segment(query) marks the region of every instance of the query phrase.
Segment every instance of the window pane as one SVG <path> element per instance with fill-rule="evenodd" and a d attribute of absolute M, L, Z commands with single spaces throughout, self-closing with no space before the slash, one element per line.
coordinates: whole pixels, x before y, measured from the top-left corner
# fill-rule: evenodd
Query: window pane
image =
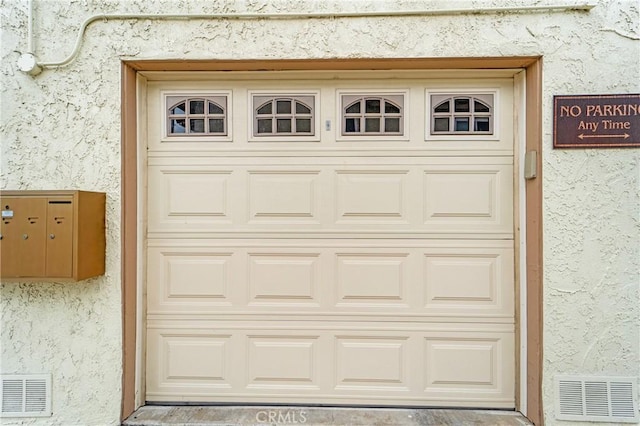
<path fill-rule="evenodd" d="M 260 107 L 257 111 L 258 114 L 271 114 L 272 112 L 272 104 L 273 103 L 269 102 Z"/>
<path fill-rule="evenodd" d="M 381 109 L 380 108 L 380 100 L 378 99 L 369 99 L 365 101 L 366 105 L 365 106 L 365 112 L 368 113 L 380 113 Z"/>
<path fill-rule="evenodd" d="M 191 119 L 189 120 L 190 124 L 190 133 L 204 133 L 205 129 L 204 128 L 204 119 Z"/>
<path fill-rule="evenodd" d="M 170 125 L 170 133 L 175 134 L 183 134 L 186 132 L 185 125 L 185 119 L 172 119 Z"/>
<path fill-rule="evenodd" d="M 193 101 L 189 101 L 189 108 L 190 114 L 204 114 L 204 100 L 191 100 Z"/>
<path fill-rule="evenodd" d="M 469 131 L 469 118 L 467 117 L 456 117 L 455 120 L 455 131 L 463 132 L 464 131 Z"/>
<path fill-rule="evenodd" d="M 400 119 L 398 118 L 385 118 L 385 132 L 389 132 L 398 133 L 400 132 Z"/>
<path fill-rule="evenodd" d="M 185 103 L 181 103 L 170 110 L 170 114 L 175 115 L 184 115 L 185 113 Z"/>
<path fill-rule="evenodd" d="M 435 118 L 434 129 L 435 132 L 448 132 L 449 130 L 449 118 L 447 117 L 442 117 L 438 118 Z"/>
<path fill-rule="evenodd" d="M 213 103 L 214 102 L 209 102 L 209 114 L 224 114 L 224 111 L 222 107 L 217 104 Z"/>
<path fill-rule="evenodd" d="M 385 113 L 395 114 L 399 114 L 400 112 L 400 108 L 397 106 L 391 103 L 387 102 L 385 102 Z"/>
<path fill-rule="evenodd" d="M 365 121 L 365 132 L 380 132 L 380 119 L 378 118 L 366 118 Z"/>
<path fill-rule="evenodd" d="M 277 122 L 277 133 L 291 133 L 292 126 L 291 123 L 291 119 L 278 119 Z"/>
<path fill-rule="evenodd" d="M 474 101 L 474 108 L 475 112 L 490 112 L 490 107 L 485 104 L 481 102 L 477 101 Z"/>
<path fill-rule="evenodd" d="M 277 101 L 276 104 L 276 109 L 278 114 L 290 114 L 291 112 L 291 101 L 287 100 L 285 101 Z"/>
<path fill-rule="evenodd" d="M 357 102 L 351 105 L 346 109 L 346 113 L 360 113 L 360 101 Z"/>
<path fill-rule="evenodd" d="M 455 112 L 469 112 L 470 110 L 470 100 L 467 98 L 463 98 L 459 99 L 455 99 L 454 101 L 455 105 L 454 107 Z"/>
<path fill-rule="evenodd" d="M 222 119 L 210 119 L 209 122 L 209 132 L 212 133 L 224 133 L 224 120 Z"/>
<path fill-rule="evenodd" d="M 309 133 L 311 133 L 311 120 L 309 119 L 296 119 L 296 132 Z"/>
<path fill-rule="evenodd" d="M 489 118 L 487 117 L 476 117 L 474 120 L 474 131 L 485 132 L 486 132 L 490 131 L 489 124 Z"/>
<path fill-rule="evenodd" d="M 296 102 L 296 113 L 301 114 L 309 114 L 311 113 L 311 109 L 305 105 L 299 102 Z"/>
<path fill-rule="evenodd" d="M 450 112 L 450 101 L 448 100 L 436 106 L 434 110 L 437 113 L 446 113 Z"/>
<path fill-rule="evenodd" d="M 358 118 L 348 118 L 346 119 L 345 132 L 348 133 L 356 133 L 360 132 L 360 119 Z"/>
<path fill-rule="evenodd" d="M 270 119 L 258 119 L 258 125 L 257 130 L 258 134 L 271 133 L 272 133 L 272 120 Z"/>

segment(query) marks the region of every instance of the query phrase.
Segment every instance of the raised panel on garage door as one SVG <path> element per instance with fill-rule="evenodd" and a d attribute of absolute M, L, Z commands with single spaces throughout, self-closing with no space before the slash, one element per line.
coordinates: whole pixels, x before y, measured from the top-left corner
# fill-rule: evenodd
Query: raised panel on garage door
<path fill-rule="evenodd" d="M 439 321 L 442 316 L 508 322 L 513 320 L 513 246 L 507 241 L 465 240 L 444 241 L 434 240 L 414 240 L 344 239 L 324 241 L 292 240 L 193 241 L 177 244 L 169 239 L 150 242 L 147 257 L 156 267 L 148 272 L 148 311 L 150 315 L 230 312 L 248 314 L 275 312 L 303 312 L 328 318 L 334 315 L 354 312 L 392 315 L 397 318 L 414 319 L 417 315 L 423 321 Z"/>
<path fill-rule="evenodd" d="M 246 159 L 223 159 L 221 165 L 200 165 L 201 160 L 181 159 L 170 163 L 164 158 L 150 160 L 149 181 L 158 190 L 149 196 L 150 209 L 149 233 L 195 233 L 201 236 L 208 232 L 230 234 L 279 233 L 283 235 L 310 234 L 394 234 L 403 236 L 454 236 L 458 238 L 513 238 L 512 174 L 513 167 L 511 158 L 373 158 L 367 166 L 348 157 L 318 159 L 300 158 L 293 165 L 286 158 L 253 158 L 249 166 Z"/>

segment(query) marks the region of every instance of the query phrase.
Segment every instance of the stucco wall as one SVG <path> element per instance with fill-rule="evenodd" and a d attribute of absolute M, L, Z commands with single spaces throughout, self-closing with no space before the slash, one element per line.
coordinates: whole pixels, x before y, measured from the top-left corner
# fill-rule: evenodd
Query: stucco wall
<path fill-rule="evenodd" d="M 547 424 L 562 424 L 554 419 L 553 375 L 561 373 L 640 376 L 640 149 L 552 150 L 552 95 L 557 94 L 640 93 L 640 13 L 637 0 L 601 0 L 591 12 L 570 12 L 280 21 L 257 20 L 135 21 L 97 21 L 88 28 L 80 54 L 71 65 L 32 77 L 18 71 L 16 61 L 27 44 L 27 0 L 1 0 L 1 38 L 0 133 L 2 140 L 0 187 L 4 189 L 75 188 L 107 192 L 107 275 L 77 284 L 1 284 L 1 373 L 53 373 L 53 418 L 24 420 L 25 424 L 118 424 L 121 393 L 120 183 L 120 59 L 132 58 L 254 59 L 297 58 L 511 56 L 543 55 L 544 59 L 543 125 L 544 213 L 544 401 Z M 180 13 L 375 10 L 451 7 L 452 1 L 390 1 L 368 2 L 251 0 L 246 2 L 146 1 L 35 0 L 35 52 L 41 61 L 59 61 L 71 52 L 81 21 L 95 13 Z M 574 3 L 559 1 L 489 1 L 456 1 L 455 7 Z M 1 424 L 20 423 L 5 418 Z"/>

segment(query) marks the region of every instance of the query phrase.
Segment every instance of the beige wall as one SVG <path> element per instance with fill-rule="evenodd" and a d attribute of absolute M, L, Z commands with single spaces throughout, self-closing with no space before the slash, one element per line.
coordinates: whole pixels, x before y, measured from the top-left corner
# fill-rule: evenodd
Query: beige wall
<path fill-rule="evenodd" d="M 640 376 L 640 229 L 640 153 L 639 149 L 552 150 L 552 95 L 571 94 L 640 93 L 640 13 L 637 0 L 600 0 L 591 12 L 569 12 L 439 16 L 294 20 L 98 21 L 89 26 L 78 58 L 66 67 L 46 71 L 34 78 L 20 72 L 15 63 L 27 44 L 27 0 L 2 0 L 0 115 L 1 158 L 0 185 L 1 189 L 81 189 L 107 192 L 107 275 L 77 284 L 2 284 L 1 305 L 1 373 L 53 373 L 53 418 L 27 420 L 27 424 L 118 424 L 121 392 L 120 195 L 120 59 L 232 59 L 505 56 L 543 56 L 544 218 L 544 400 L 547 423 L 555 425 L 553 378 L 558 373 Z M 365 10 L 393 10 L 450 6 L 452 2 L 392 1 L 367 2 L 307 1 L 200 2 L 154 1 L 35 1 L 34 26 L 36 54 L 41 61 L 59 61 L 71 53 L 81 21 L 96 13 L 185 13 Z M 456 7 L 522 5 L 530 1 L 456 1 Z M 535 4 L 575 3 L 540 1 Z"/>

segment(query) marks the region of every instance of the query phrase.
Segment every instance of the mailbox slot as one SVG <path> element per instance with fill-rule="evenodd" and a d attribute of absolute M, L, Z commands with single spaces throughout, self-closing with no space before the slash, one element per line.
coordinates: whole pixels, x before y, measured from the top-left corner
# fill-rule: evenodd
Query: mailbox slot
<path fill-rule="evenodd" d="M 46 252 L 46 270 L 45 275 L 49 277 L 67 277 L 72 275 L 73 271 L 73 205 L 71 200 L 49 200 L 47 211 Z"/>

